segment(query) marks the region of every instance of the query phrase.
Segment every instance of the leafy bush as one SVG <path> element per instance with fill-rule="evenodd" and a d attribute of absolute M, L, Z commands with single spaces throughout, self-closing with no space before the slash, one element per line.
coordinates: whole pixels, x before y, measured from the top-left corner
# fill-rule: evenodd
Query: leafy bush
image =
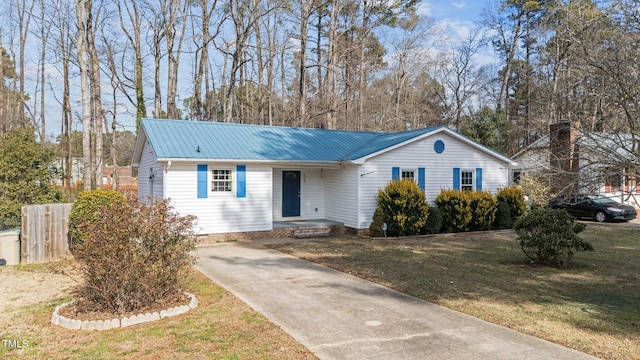
<path fill-rule="evenodd" d="M 536 208 L 546 207 L 547 204 L 551 195 L 551 189 L 547 180 L 539 176 L 525 175 L 521 177 L 519 182 L 515 187 L 522 189 L 523 192 L 528 198 L 531 203 L 531 208 L 535 209 Z"/>
<path fill-rule="evenodd" d="M 152 304 L 182 297 L 178 282 L 194 262 L 192 252 L 195 248 L 195 238 L 192 231 L 192 224 L 195 218 L 191 216 L 181 217 L 176 213 L 166 200 L 157 202 L 152 205 L 143 205 L 133 200 L 113 206 L 116 202 L 107 202 L 94 208 L 93 213 L 77 225 L 83 240 L 76 248 L 74 255 L 80 264 L 85 280 L 80 292 L 86 308 L 118 314 L 144 309 Z"/>
<path fill-rule="evenodd" d="M 379 237 L 383 235 L 383 233 L 382 226 L 384 222 L 383 217 L 383 212 L 381 207 L 377 207 L 373 215 L 372 222 L 369 227 L 369 235 L 375 237 Z"/>
<path fill-rule="evenodd" d="M 517 187 L 513 186 L 507 188 L 503 188 L 499 190 L 496 196 L 498 201 L 506 203 L 509 207 L 512 222 L 521 216 L 526 212 L 526 203 L 524 198 L 524 194 L 523 190 Z"/>
<path fill-rule="evenodd" d="M 480 231 L 490 229 L 494 222 L 497 209 L 497 200 L 490 193 L 482 191 L 475 192 L 468 192 L 468 196 L 470 197 L 470 204 L 472 211 L 472 218 L 469 226 L 470 230 Z"/>
<path fill-rule="evenodd" d="M 562 266 L 570 261 L 575 251 L 594 251 L 593 246 L 576 235 L 585 229 L 585 224 L 577 223 L 575 219 L 564 210 L 560 209 L 548 209 L 542 208 L 532 210 L 517 220 L 514 226 L 521 249 L 529 259 L 541 264 L 557 266 Z"/>
<path fill-rule="evenodd" d="M 21 207 L 27 205 L 38 204 L 59 203 L 63 201 L 63 196 L 60 190 L 52 185 L 53 174 L 49 167 L 56 155 L 54 151 L 36 140 L 34 129 L 28 125 L 7 132 L 0 136 L 0 230 L 20 226 L 21 222 Z"/>
<path fill-rule="evenodd" d="M 457 190 L 442 190 L 436 199 L 437 206 L 442 216 L 443 227 L 446 232 L 456 232 L 467 231 L 473 216 L 473 213 L 471 207 L 471 196 L 469 192 Z"/>
<path fill-rule="evenodd" d="M 377 202 L 383 213 L 383 222 L 387 223 L 387 233 L 391 236 L 408 236 L 420 234 L 421 230 L 426 222 L 429 207 L 423 192 L 414 181 L 408 180 L 402 180 L 400 181 L 392 181 L 387 184 L 385 188 L 378 191 Z"/>
<path fill-rule="evenodd" d="M 81 192 L 78 197 L 74 202 L 71 209 L 69 223 L 69 230 L 71 237 L 71 250 L 75 252 L 75 248 L 81 244 L 86 236 L 86 233 L 81 230 L 80 225 L 81 223 L 100 221 L 98 210 L 105 206 L 112 207 L 118 209 L 126 203 L 126 198 L 120 192 L 113 190 L 94 190 L 90 191 Z"/>
<path fill-rule="evenodd" d="M 510 229 L 513 224 L 511 213 L 509 205 L 503 201 L 498 201 L 496 208 L 496 213 L 493 225 L 493 229 Z"/>
<path fill-rule="evenodd" d="M 431 234 L 436 234 L 441 232 L 442 226 L 443 221 L 441 211 L 436 207 L 434 206 L 429 208 L 427 219 L 424 228 L 424 233 Z"/>

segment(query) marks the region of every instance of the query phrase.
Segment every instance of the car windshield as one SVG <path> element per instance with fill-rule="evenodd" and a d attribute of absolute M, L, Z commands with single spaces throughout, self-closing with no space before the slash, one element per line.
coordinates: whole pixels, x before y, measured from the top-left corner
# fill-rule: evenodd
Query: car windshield
<path fill-rule="evenodd" d="M 590 199 L 595 203 L 602 204 L 606 204 L 617 205 L 619 204 L 615 201 L 607 197 L 599 196 L 589 196 Z"/>

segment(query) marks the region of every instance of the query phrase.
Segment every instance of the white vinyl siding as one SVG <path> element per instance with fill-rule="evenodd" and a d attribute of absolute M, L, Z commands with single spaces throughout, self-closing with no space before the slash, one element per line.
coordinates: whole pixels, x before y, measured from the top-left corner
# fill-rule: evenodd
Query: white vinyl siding
<path fill-rule="evenodd" d="M 157 161 L 154 153 L 150 145 L 145 143 L 142 153 L 140 163 L 138 169 L 138 199 L 142 202 L 147 202 L 148 198 L 151 196 L 158 199 L 164 199 L 163 186 L 164 168 L 164 164 Z M 153 182 L 150 178 L 152 171 L 153 173 Z"/>
<path fill-rule="evenodd" d="M 470 169 L 482 168 L 482 190 L 494 193 L 500 188 L 508 186 L 510 173 L 508 164 L 463 142 L 443 133 L 440 133 L 373 157 L 366 161 L 360 168 L 360 195 L 359 228 L 367 228 L 371 222 L 374 211 L 377 206 L 376 199 L 378 189 L 383 188 L 392 178 L 392 167 L 398 167 L 403 171 L 410 169 L 425 168 L 425 193 L 428 202 L 433 203 L 442 189 L 453 189 L 453 167 L 459 167 L 464 171 Z M 434 142 L 439 139 L 445 142 L 445 151 L 438 155 L 434 150 Z"/>
<path fill-rule="evenodd" d="M 358 166 L 347 166 L 340 169 L 332 169 L 324 171 L 326 197 L 326 219 L 343 222 L 345 226 L 353 228 L 359 228 L 358 215 L 359 200 L 358 183 L 359 179 Z"/>
<path fill-rule="evenodd" d="M 302 220 L 322 219 L 325 218 L 325 201 L 324 170 L 317 168 L 273 168 L 273 188 L 272 192 L 273 196 L 272 200 L 273 204 L 273 221 Z M 300 171 L 300 217 L 282 217 L 282 171 Z"/>
<path fill-rule="evenodd" d="M 208 193 L 215 195 L 204 198 L 197 198 L 197 163 L 178 163 L 174 162 L 165 176 L 167 191 L 167 196 L 180 214 L 185 215 L 189 214 L 197 217 L 195 229 L 200 233 L 204 234 L 272 230 L 271 183 L 272 176 L 270 167 L 261 165 L 246 165 L 246 198 L 237 198 L 235 192 L 224 192 Z M 221 164 L 209 163 L 209 177 L 212 169 L 229 169 L 229 164 Z"/>

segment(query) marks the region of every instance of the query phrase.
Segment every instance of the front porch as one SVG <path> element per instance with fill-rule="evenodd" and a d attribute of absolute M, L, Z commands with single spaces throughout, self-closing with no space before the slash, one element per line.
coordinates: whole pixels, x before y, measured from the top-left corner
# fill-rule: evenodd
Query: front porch
<path fill-rule="evenodd" d="M 276 221 L 273 222 L 273 231 L 287 229 L 291 232 L 287 237 L 300 238 L 306 238 L 328 236 L 332 234 L 341 233 L 345 233 L 344 224 L 340 222 L 323 219 L 315 219 L 311 220 Z"/>
<path fill-rule="evenodd" d="M 241 232 L 233 233 L 224 233 L 204 235 L 200 237 L 199 245 L 208 245 L 220 242 L 237 241 L 252 241 L 262 239 L 285 238 L 302 238 L 319 237 L 345 233 L 345 225 L 341 222 L 324 219 L 314 219 L 311 220 L 272 221 L 272 230 L 268 231 Z"/>

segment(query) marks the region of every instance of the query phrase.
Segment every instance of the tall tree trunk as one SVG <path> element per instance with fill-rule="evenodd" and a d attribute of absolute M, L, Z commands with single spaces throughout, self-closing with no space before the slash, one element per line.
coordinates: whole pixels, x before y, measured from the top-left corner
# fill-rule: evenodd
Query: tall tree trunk
<path fill-rule="evenodd" d="M 5 117 L 7 103 L 6 98 L 6 90 L 4 80 L 5 76 L 4 67 L 4 50 L 2 36 L 2 32 L 0 32 L 0 96 L 0 137 L 3 136 L 8 129 L 7 123 L 7 119 Z"/>
<path fill-rule="evenodd" d="M 164 34 L 166 42 L 167 58 L 167 117 L 173 119 L 180 119 L 180 113 L 178 109 L 176 100 L 180 55 L 186 27 L 185 21 L 186 19 L 186 9 L 182 7 L 187 6 L 188 2 L 181 0 L 168 0 L 168 4 L 164 8 L 163 14 L 164 18 Z"/>
<path fill-rule="evenodd" d="M 298 105 L 299 127 L 305 127 L 307 115 L 306 102 L 306 69 L 307 65 L 306 62 L 307 40 L 307 28 L 311 11 L 311 2 L 314 0 L 302 0 L 300 3 L 300 25 L 299 38 L 300 43 L 298 73 L 298 90 L 297 96 L 299 101 Z"/>
<path fill-rule="evenodd" d="M 94 137 L 93 141 L 94 147 L 93 152 L 95 161 L 92 165 L 94 168 L 94 178 L 95 188 L 101 189 L 103 181 L 102 171 L 103 161 L 103 129 L 102 131 L 104 117 L 101 98 L 101 81 L 99 60 L 95 42 L 95 27 L 94 8 L 92 0 L 86 0 L 85 5 L 86 5 L 87 23 L 86 31 L 87 45 L 89 56 L 89 74 L 90 86 L 91 108 L 91 115 L 93 122 L 93 131 Z"/>
<path fill-rule="evenodd" d="M 84 190 L 91 190 L 91 185 L 93 176 L 91 158 L 91 106 L 89 90 L 88 75 L 88 64 L 86 42 L 86 11 L 85 4 L 87 0 L 75 0 L 77 23 L 77 39 L 76 44 L 78 56 L 78 63 L 80 71 L 81 85 L 82 113 L 83 137 L 82 135 L 83 161 Z"/>
<path fill-rule="evenodd" d="M 46 29 L 44 18 L 45 10 L 45 6 L 44 0 L 40 0 L 40 4 L 41 22 L 40 26 L 41 44 L 40 72 L 40 131 L 40 139 L 41 143 L 45 143 L 46 137 L 45 112 L 45 71 L 46 49 L 46 45 L 48 36 L 48 32 Z"/>
<path fill-rule="evenodd" d="M 16 0 L 15 5 L 18 13 L 19 39 L 19 90 L 20 102 L 18 108 L 18 119 L 21 124 L 23 124 L 25 120 L 24 116 L 25 114 L 25 104 L 26 100 L 25 95 L 25 48 L 27 40 L 27 36 L 29 33 L 30 22 L 35 4 L 35 0 Z M 27 9 L 28 4 L 29 8 Z"/>

